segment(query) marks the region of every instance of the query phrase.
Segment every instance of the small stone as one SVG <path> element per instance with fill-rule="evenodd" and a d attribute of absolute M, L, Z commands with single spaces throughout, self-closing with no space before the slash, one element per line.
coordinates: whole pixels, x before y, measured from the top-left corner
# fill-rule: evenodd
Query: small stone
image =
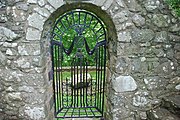
<path fill-rule="evenodd" d="M 50 16 L 50 13 L 47 9 L 43 8 L 35 7 L 37 8 L 34 8 L 35 11 L 41 15 L 47 18 Z M 44 21 L 44 20 L 43 19 L 43 21 Z"/>
<path fill-rule="evenodd" d="M 27 106 L 26 107 L 25 112 L 27 116 L 29 116 L 31 119 L 36 120 L 41 120 L 45 119 L 45 117 L 44 108 L 38 107 L 31 108 Z"/>
<path fill-rule="evenodd" d="M 175 89 L 180 90 L 180 84 L 179 84 L 175 86 Z"/>
<path fill-rule="evenodd" d="M 39 7 L 40 5 L 41 7 L 45 5 L 45 1 L 43 0 L 38 0 Z"/>
<path fill-rule="evenodd" d="M 152 21 L 156 26 L 161 27 L 168 27 L 168 23 L 166 18 L 167 17 L 161 14 L 156 14 L 154 15 L 153 16 Z"/>
<path fill-rule="evenodd" d="M 121 0 L 116 0 L 119 6 L 124 8 L 125 7 L 123 1 Z"/>
<path fill-rule="evenodd" d="M 19 91 L 31 93 L 34 91 L 34 88 L 29 86 L 21 86 L 20 88 L 19 86 Z"/>
<path fill-rule="evenodd" d="M 7 98 L 11 101 L 21 101 L 22 100 L 21 95 L 21 93 L 19 92 L 15 92 L 13 93 L 9 93 L 7 94 Z"/>
<path fill-rule="evenodd" d="M 175 44 L 174 49 L 175 50 L 180 52 L 180 44 Z"/>
<path fill-rule="evenodd" d="M 0 64 L 5 65 L 6 61 L 6 57 L 0 50 Z"/>
<path fill-rule="evenodd" d="M 178 24 L 176 24 L 172 26 L 169 28 L 169 31 L 174 32 L 179 32 L 180 30 L 180 25 Z"/>
<path fill-rule="evenodd" d="M 33 15 L 29 15 L 28 19 L 27 17 L 28 23 L 28 25 L 38 29 L 41 31 L 43 30 L 44 21 L 45 21 L 43 17 L 40 15 L 36 13 L 31 14 Z M 43 10 L 39 8 L 35 8 L 35 11 L 41 12 L 42 14 L 47 15 L 43 12 L 45 11 L 41 11 Z"/>
<path fill-rule="evenodd" d="M 9 92 L 13 92 L 14 90 L 11 86 L 7 88 L 6 91 Z"/>
<path fill-rule="evenodd" d="M 7 41 L 11 41 L 17 38 L 18 36 L 18 35 L 14 33 L 14 32 L 7 28 L 0 26 L 0 35 L 3 35 L 7 37 L 8 38 Z"/>
<path fill-rule="evenodd" d="M 146 57 L 142 57 L 141 60 L 141 62 L 144 62 L 146 59 Z"/>
<path fill-rule="evenodd" d="M 113 2 L 113 0 L 109 0 L 105 2 L 102 7 L 103 7 L 103 11 L 104 10 L 110 9 L 109 8 Z"/>
<path fill-rule="evenodd" d="M 46 0 L 56 9 L 60 7 L 64 4 L 64 1 L 62 0 Z"/>
<path fill-rule="evenodd" d="M 37 0 L 28 0 L 27 3 L 37 3 Z"/>
<path fill-rule="evenodd" d="M 174 56 L 179 62 L 180 58 L 180 52 L 177 52 L 177 54 L 176 52 Z"/>
<path fill-rule="evenodd" d="M 112 85 L 113 83 L 113 87 L 116 92 L 122 92 L 133 91 L 137 89 L 137 85 L 134 79 L 130 76 L 120 76 L 114 79 Z"/>
<path fill-rule="evenodd" d="M 16 65 L 21 68 L 30 68 L 30 63 L 23 58 L 20 58 L 16 61 L 14 62 L 18 64 Z"/>
<path fill-rule="evenodd" d="M 144 18 L 140 15 L 136 14 L 132 17 L 133 23 L 135 23 L 136 26 L 141 26 L 145 24 L 145 18 Z"/>
<path fill-rule="evenodd" d="M 21 55 L 28 55 L 27 50 L 26 52 L 25 46 L 18 46 L 18 53 Z"/>
<path fill-rule="evenodd" d="M 150 102 L 148 98 L 147 99 L 148 93 L 146 92 L 136 92 L 134 97 L 133 98 L 133 105 L 137 107 L 144 107 Z"/>
<path fill-rule="evenodd" d="M 99 0 L 95 0 L 94 3 L 96 3 L 97 6 L 102 6 L 104 4 L 106 0 L 101 0 L 101 1 Z"/>
<path fill-rule="evenodd" d="M 33 28 L 29 28 L 27 29 L 26 38 L 28 40 L 40 40 L 41 36 L 41 32 L 38 30 Z"/>
<path fill-rule="evenodd" d="M 147 116 L 146 112 L 140 112 L 140 116 L 141 120 L 147 120 Z"/>
<path fill-rule="evenodd" d="M 30 43 L 21 43 L 18 47 L 18 53 L 21 55 L 40 55 L 40 44 Z"/>
<path fill-rule="evenodd" d="M 132 38 L 131 39 L 131 34 L 128 32 L 120 32 L 118 35 L 118 41 L 123 42 L 130 42 Z"/>
<path fill-rule="evenodd" d="M 136 0 L 130 0 L 126 1 L 126 3 L 130 11 L 134 12 L 138 12 L 142 10 L 142 7 L 138 4 Z"/>
<path fill-rule="evenodd" d="M 118 23 L 122 23 L 128 20 L 129 12 L 127 11 L 123 11 L 119 12 L 112 18 L 116 20 L 114 21 L 120 22 Z"/>
<path fill-rule="evenodd" d="M 167 43 L 168 41 L 168 33 L 166 31 L 163 31 L 156 33 L 156 38 L 155 36 L 154 42 L 162 42 Z"/>
<path fill-rule="evenodd" d="M 17 43 L 13 43 L 5 42 L 3 44 L 4 47 L 17 47 Z"/>
<path fill-rule="evenodd" d="M 153 0 L 145 0 L 145 7 L 147 11 L 152 11 L 159 7 L 159 1 Z"/>
<path fill-rule="evenodd" d="M 10 55 L 10 56 L 14 55 L 11 49 L 7 49 L 6 51 L 6 55 Z"/>
<path fill-rule="evenodd" d="M 56 10 L 54 8 L 49 5 L 45 5 L 45 8 L 51 13 L 52 13 Z"/>
<path fill-rule="evenodd" d="M 136 29 L 132 31 L 131 34 L 132 38 L 132 42 L 146 42 L 151 41 L 154 37 L 155 36 L 154 32 L 150 29 L 140 29 L 142 30 L 138 29 Z"/>

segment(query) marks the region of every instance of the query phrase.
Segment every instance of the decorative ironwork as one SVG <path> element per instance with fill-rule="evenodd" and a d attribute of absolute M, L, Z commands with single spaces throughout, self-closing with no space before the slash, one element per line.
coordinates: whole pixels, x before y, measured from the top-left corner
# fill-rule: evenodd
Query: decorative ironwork
<path fill-rule="evenodd" d="M 51 44 L 52 64 L 53 78 L 53 82 L 55 110 L 55 118 L 84 118 L 99 117 L 103 117 L 104 105 L 104 93 L 105 81 L 106 59 L 106 33 L 104 25 L 98 17 L 90 12 L 83 10 L 78 9 L 67 12 L 58 18 L 53 29 L 52 36 Z"/>

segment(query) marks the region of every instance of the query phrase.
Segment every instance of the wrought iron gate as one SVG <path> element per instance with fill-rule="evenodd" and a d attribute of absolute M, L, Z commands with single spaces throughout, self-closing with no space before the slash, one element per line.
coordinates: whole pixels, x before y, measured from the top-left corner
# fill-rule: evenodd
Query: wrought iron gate
<path fill-rule="evenodd" d="M 52 62 L 53 78 L 53 82 L 55 110 L 55 118 L 78 118 L 102 117 L 104 109 L 104 91 L 105 81 L 106 59 L 106 31 L 104 25 L 98 17 L 90 12 L 81 9 L 77 9 L 68 12 L 59 17 L 56 21 L 52 34 L 51 46 Z"/>

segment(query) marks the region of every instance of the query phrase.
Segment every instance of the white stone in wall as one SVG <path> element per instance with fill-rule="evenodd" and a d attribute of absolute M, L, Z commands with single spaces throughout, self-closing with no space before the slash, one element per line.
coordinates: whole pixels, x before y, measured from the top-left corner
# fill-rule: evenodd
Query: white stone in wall
<path fill-rule="evenodd" d="M 8 93 L 6 97 L 10 100 L 13 101 L 15 100 L 18 101 L 22 100 L 21 95 L 21 93 L 19 92 L 14 92 L 12 93 Z"/>
<path fill-rule="evenodd" d="M 25 46 L 18 46 L 18 53 L 21 55 L 28 55 L 28 53 L 25 48 Z"/>
<path fill-rule="evenodd" d="M 175 85 L 175 89 L 180 90 L 180 85 L 179 83 L 176 87 Z"/>
<path fill-rule="evenodd" d="M 41 107 L 36 107 L 32 108 L 27 106 L 25 111 L 26 115 L 28 115 L 31 119 L 36 120 L 43 120 L 45 118 L 44 109 Z"/>
<path fill-rule="evenodd" d="M 38 0 L 39 7 L 40 5 L 41 7 L 45 5 L 45 1 L 43 0 Z"/>
<path fill-rule="evenodd" d="M 18 64 L 16 65 L 21 68 L 30 68 L 30 63 L 23 58 L 20 58 L 16 61 L 14 62 Z"/>
<path fill-rule="evenodd" d="M 134 97 L 133 98 L 133 105 L 137 107 L 139 106 L 140 107 L 144 107 L 145 106 L 150 102 L 148 98 L 149 93 L 145 91 L 143 92 L 137 91 L 139 92 L 136 92 Z"/>
<path fill-rule="evenodd" d="M 18 35 L 14 33 L 14 32 L 7 28 L 0 26 L 0 34 L 1 36 L 5 36 L 10 39 L 7 39 L 7 41 L 12 41 L 12 40 L 17 38 L 18 36 Z"/>
<path fill-rule="evenodd" d="M 17 43 L 13 43 L 5 42 L 3 44 L 4 47 L 17 47 Z"/>
<path fill-rule="evenodd" d="M 47 18 L 50 16 L 50 12 L 46 9 L 45 8 L 41 8 L 37 7 L 38 8 L 34 8 L 35 11 L 41 15 Z M 43 19 L 43 21 L 44 21 L 44 20 Z"/>
<path fill-rule="evenodd" d="M 0 51 L 0 64 L 5 64 L 6 60 L 6 56 Z"/>
<path fill-rule="evenodd" d="M 11 49 L 8 48 L 6 51 L 6 55 L 14 55 Z"/>
<path fill-rule="evenodd" d="M 131 39 L 131 34 L 128 32 L 123 31 L 125 32 L 120 32 L 118 35 L 118 41 L 123 42 L 130 42 L 132 38 Z"/>
<path fill-rule="evenodd" d="M 140 15 L 136 14 L 132 17 L 133 23 L 135 23 L 136 26 L 141 26 L 145 24 L 145 18 L 144 18 Z"/>
<path fill-rule="evenodd" d="M 34 91 L 34 88 L 30 86 L 21 86 L 20 88 L 19 86 L 19 91 L 31 93 Z"/>
<path fill-rule="evenodd" d="M 113 18 L 114 20 L 120 22 L 118 23 L 122 23 L 128 20 L 129 12 L 124 10 L 125 11 L 118 12 Z"/>
<path fill-rule="evenodd" d="M 115 78 L 112 83 L 113 85 L 114 90 L 117 92 L 122 92 L 133 91 L 137 89 L 137 85 L 135 80 L 130 76 L 120 76 L 116 78 Z"/>
<path fill-rule="evenodd" d="M 96 0 L 94 1 L 95 5 L 100 6 L 102 6 L 105 2 L 107 0 Z M 113 0 L 109 0 L 107 1 L 111 1 Z"/>
<path fill-rule="evenodd" d="M 123 1 L 121 0 L 116 0 L 119 6 L 124 7 L 125 7 Z"/>
<path fill-rule="evenodd" d="M 28 0 L 27 3 L 37 3 L 37 0 Z"/>
<path fill-rule="evenodd" d="M 139 106 L 142 107 L 148 104 L 149 101 L 145 98 L 147 97 L 141 96 L 136 96 L 134 97 L 133 98 L 133 105 L 137 107 Z"/>
<path fill-rule="evenodd" d="M 51 13 L 52 13 L 56 10 L 54 8 L 49 5 L 45 5 L 45 8 Z"/>
<path fill-rule="evenodd" d="M 46 0 L 56 9 L 60 7 L 64 4 L 64 1 L 62 0 Z"/>
<path fill-rule="evenodd" d="M 34 13 L 27 18 L 28 21 L 28 25 L 38 29 L 42 31 L 43 29 L 43 27 L 45 19 L 40 15 L 36 13 Z"/>
<path fill-rule="evenodd" d="M 26 38 L 28 40 L 40 40 L 41 36 L 41 32 L 38 30 L 33 28 L 29 28 L 27 29 Z"/>
<path fill-rule="evenodd" d="M 111 5 L 113 2 L 113 0 L 107 0 L 102 7 L 103 10 L 107 10 Z"/>

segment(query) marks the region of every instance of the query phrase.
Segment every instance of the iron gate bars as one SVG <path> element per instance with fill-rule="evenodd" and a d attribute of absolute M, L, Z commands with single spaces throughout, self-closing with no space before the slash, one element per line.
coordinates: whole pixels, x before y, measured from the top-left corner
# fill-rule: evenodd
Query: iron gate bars
<path fill-rule="evenodd" d="M 104 109 L 104 93 L 105 81 L 106 59 L 106 31 L 104 25 L 98 17 L 90 12 L 81 9 L 77 9 L 68 12 L 64 14 L 57 19 L 55 24 L 53 28 L 51 44 L 52 65 L 53 75 L 54 102 L 55 104 L 55 118 L 81 118 L 102 117 Z"/>

